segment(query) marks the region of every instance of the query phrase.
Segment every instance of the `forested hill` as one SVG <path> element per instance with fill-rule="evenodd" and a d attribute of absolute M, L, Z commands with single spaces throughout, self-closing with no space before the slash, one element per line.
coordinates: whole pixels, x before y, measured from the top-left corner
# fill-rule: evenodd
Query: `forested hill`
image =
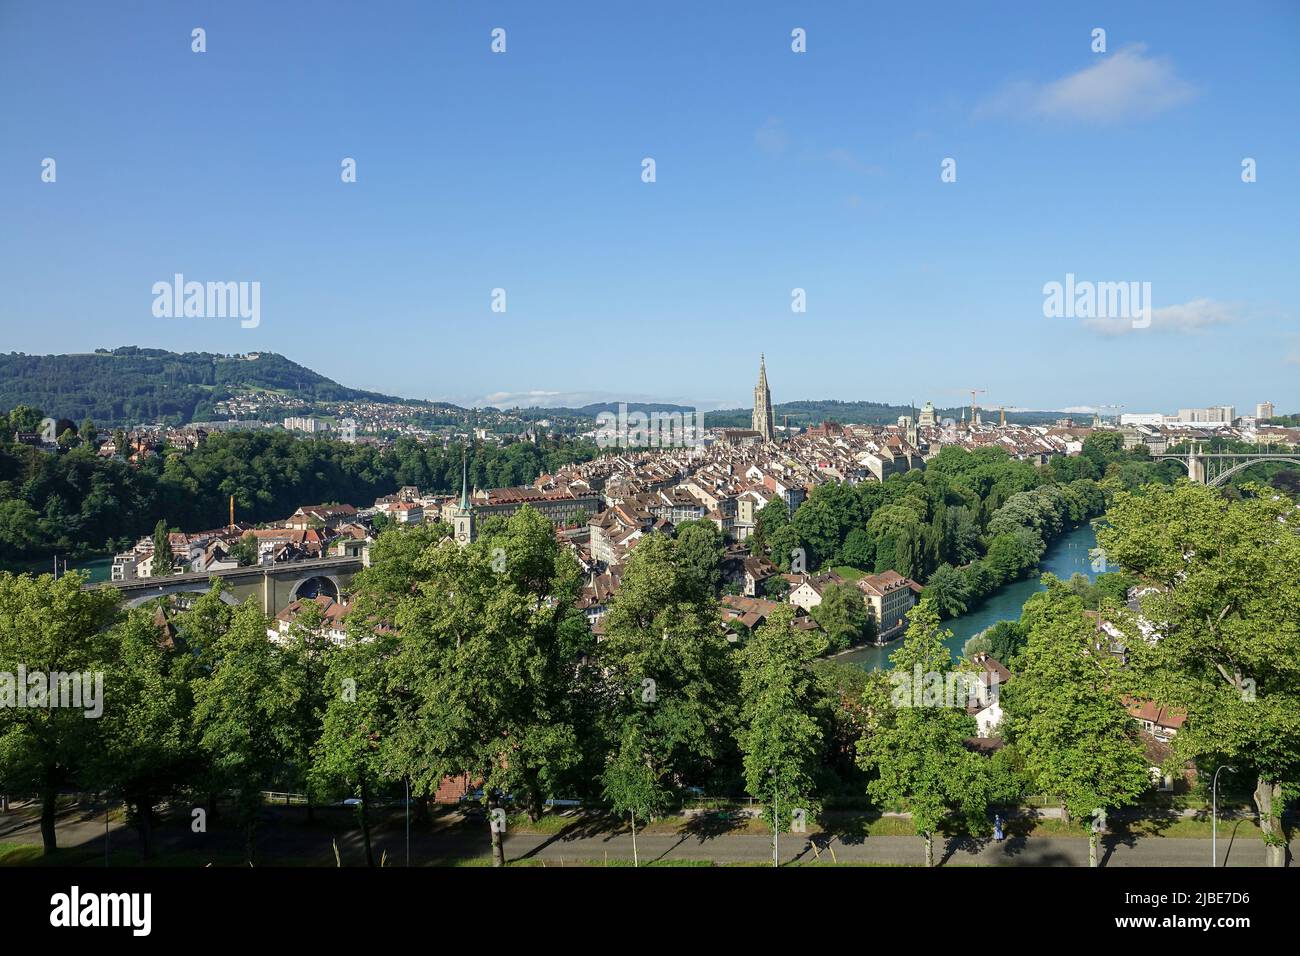
<path fill-rule="evenodd" d="M 275 390 L 308 403 L 359 400 L 404 402 L 408 400 L 345 387 L 276 353 L 265 352 L 230 356 L 199 352 L 176 353 L 164 350 L 125 347 L 91 353 L 51 355 L 0 354 L 0 409 L 23 404 L 42 409 L 45 415 L 79 421 L 89 418 L 101 425 L 162 421 L 180 424 L 212 418 L 214 404 L 247 389 Z M 412 405 L 431 407 L 431 403 L 410 401 Z"/>

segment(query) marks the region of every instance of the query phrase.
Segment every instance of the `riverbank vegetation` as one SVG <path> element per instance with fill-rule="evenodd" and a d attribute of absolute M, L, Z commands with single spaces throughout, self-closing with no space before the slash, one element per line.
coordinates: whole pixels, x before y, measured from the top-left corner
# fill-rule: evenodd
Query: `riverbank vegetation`
<path fill-rule="evenodd" d="M 1179 466 L 1152 461 L 1144 450 L 1125 451 L 1118 433 L 1096 432 L 1085 441 L 1081 456 L 1055 458 L 1041 467 L 1011 457 L 994 445 L 971 452 L 955 446 L 946 447 L 921 470 L 892 475 L 886 481 L 851 485 L 833 482 L 817 486 L 792 515 L 780 500 L 760 510 L 752 547 L 767 550 L 774 563 L 787 572 L 795 561 L 810 571 L 847 569 L 858 575 L 892 570 L 922 584 L 943 619 L 971 612 L 1002 585 L 1033 575 L 1049 545 L 1062 533 L 1101 516 L 1113 495 L 1151 483 L 1173 483 Z"/>

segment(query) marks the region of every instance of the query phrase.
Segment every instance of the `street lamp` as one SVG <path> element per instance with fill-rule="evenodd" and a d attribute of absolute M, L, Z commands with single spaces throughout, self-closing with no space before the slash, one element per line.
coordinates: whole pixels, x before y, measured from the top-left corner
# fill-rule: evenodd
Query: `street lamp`
<path fill-rule="evenodd" d="M 779 867 L 779 794 L 775 767 L 769 771 L 773 778 L 773 794 L 774 798 L 773 809 L 773 828 L 774 832 L 773 853 L 773 864 L 774 868 Z"/>
<path fill-rule="evenodd" d="M 1228 765 L 1220 765 L 1215 771 L 1213 779 L 1212 792 L 1212 867 L 1218 867 L 1217 854 L 1217 781 L 1219 773 L 1222 769 L 1227 769 L 1231 772 L 1235 772 L 1235 768 Z"/>

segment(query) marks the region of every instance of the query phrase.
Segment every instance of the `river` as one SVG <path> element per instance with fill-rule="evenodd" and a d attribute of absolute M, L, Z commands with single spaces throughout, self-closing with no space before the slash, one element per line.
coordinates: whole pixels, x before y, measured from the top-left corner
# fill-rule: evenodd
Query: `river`
<path fill-rule="evenodd" d="M 1039 579 L 1040 573 L 1049 572 L 1066 581 L 1075 573 L 1085 574 L 1092 581 L 1098 574 L 1091 569 L 1090 550 L 1096 547 L 1096 534 L 1089 523 L 1059 536 L 1047 550 L 1034 577 L 1013 582 L 1000 588 L 973 611 L 941 623 L 943 627 L 952 631 L 952 637 L 944 642 L 954 656 L 958 656 L 966 640 L 996 623 L 1005 620 L 1018 620 L 1024 603 L 1033 594 L 1044 589 Z M 883 647 L 864 647 L 836 656 L 835 661 L 855 664 L 869 670 L 887 667 L 889 655 L 898 648 L 900 641 L 896 640 Z"/>
<path fill-rule="evenodd" d="M 96 558 L 83 560 L 75 563 L 69 562 L 67 571 L 83 571 L 89 575 L 88 583 L 95 584 L 110 581 L 113 556 L 102 556 Z M 0 571 L 9 571 L 16 574 L 27 573 L 38 575 L 52 572 L 54 568 L 54 558 L 0 563 Z M 60 574 L 64 564 L 60 559 Z"/>
<path fill-rule="evenodd" d="M 944 643 L 957 657 L 966 640 L 1002 620 L 1019 620 L 1023 603 L 1034 593 L 1043 590 L 1038 576 L 1043 572 L 1050 572 L 1067 581 L 1074 573 L 1083 573 L 1091 580 L 1097 576 L 1091 567 L 1090 550 L 1096 547 L 1096 535 L 1089 523 L 1059 536 L 1045 553 L 1036 576 L 1004 585 L 973 611 L 943 622 L 943 627 L 952 631 L 952 637 Z M 877 669 L 888 666 L 888 657 L 900 644 L 896 640 L 883 647 L 863 647 L 835 656 L 835 661 L 855 664 L 866 669 Z M 80 563 L 75 567 L 90 573 L 90 584 L 109 580 L 112 557 L 101 557 Z M 37 572 L 49 569 L 44 565 L 29 568 Z"/>

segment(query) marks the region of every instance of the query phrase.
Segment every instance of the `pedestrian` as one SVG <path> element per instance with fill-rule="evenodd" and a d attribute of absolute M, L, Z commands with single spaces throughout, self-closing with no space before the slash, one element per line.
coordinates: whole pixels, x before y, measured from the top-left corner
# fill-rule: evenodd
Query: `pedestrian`
<path fill-rule="evenodd" d="M 1004 838 L 1002 818 L 999 814 L 995 814 L 994 827 L 994 837 L 997 842 L 1002 842 Z"/>

